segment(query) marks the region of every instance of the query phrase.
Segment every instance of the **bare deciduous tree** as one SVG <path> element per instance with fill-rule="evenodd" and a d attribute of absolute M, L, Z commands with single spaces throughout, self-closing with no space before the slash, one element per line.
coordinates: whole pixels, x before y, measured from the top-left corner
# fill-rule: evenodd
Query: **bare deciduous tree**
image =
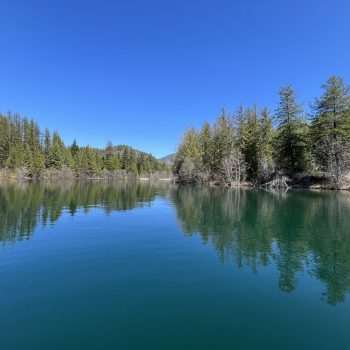
<path fill-rule="evenodd" d="M 228 156 L 223 159 L 221 166 L 221 173 L 223 181 L 228 184 L 233 185 L 238 184 L 245 179 L 246 170 L 245 163 L 244 159 L 240 151 L 234 151 Z"/>

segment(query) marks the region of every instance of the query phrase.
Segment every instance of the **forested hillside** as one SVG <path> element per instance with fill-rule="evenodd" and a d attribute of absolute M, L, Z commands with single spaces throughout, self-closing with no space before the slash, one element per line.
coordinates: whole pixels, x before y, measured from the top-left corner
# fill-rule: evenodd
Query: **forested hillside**
<path fill-rule="evenodd" d="M 114 147 L 110 141 L 104 149 L 98 149 L 87 146 L 81 147 L 74 141 L 70 146 L 66 146 L 57 131 L 52 134 L 46 129 L 43 133 L 35 121 L 15 115 L 10 114 L 0 116 L 0 169 L 8 175 L 22 177 L 70 178 L 75 177 L 83 178 L 96 177 L 112 178 L 154 174 L 158 172 L 165 172 L 169 171 L 168 167 L 151 155 L 124 145 Z"/>
<path fill-rule="evenodd" d="M 174 152 L 173 154 L 170 154 L 164 157 L 157 159 L 160 161 L 161 161 L 166 164 L 171 165 L 175 157 L 175 156 Z"/>
<path fill-rule="evenodd" d="M 173 171 L 178 181 L 185 183 L 218 183 L 232 185 L 238 185 L 246 181 L 256 185 L 269 185 L 277 187 L 298 183 L 298 181 L 310 181 L 317 179 L 326 183 L 328 187 L 339 188 L 350 185 L 350 101 L 349 88 L 341 77 L 332 76 L 322 86 L 323 94 L 312 103 L 312 113 L 305 113 L 294 89 L 289 85 L 279 89 L 279 105 L 273 113 L 266 107 L 260 108 L 256 106 L 244 109 L 241 105 L 233 115 L 223 110 L 213 126 L 207 123 L 198 131 L 192 128 L 187 130 L 178 149 L 173 166 Z"/>

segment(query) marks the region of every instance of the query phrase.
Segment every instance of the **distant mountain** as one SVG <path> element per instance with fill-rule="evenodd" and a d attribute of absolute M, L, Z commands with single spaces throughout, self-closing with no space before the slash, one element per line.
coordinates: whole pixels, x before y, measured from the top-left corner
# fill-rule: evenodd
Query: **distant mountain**
<path fill-rule="evenodd" d="M 139 150 L 127 145 L 113 145 L 113 148 L 114 152 L 119 154 L 123 153 L 126 149 L 131 150 L 131 151 L 136 153 L 137 154 L 142 154 L 140 153 L 146 154 L 153 157 L 152 155 L 146 152 Z"/>
<path fill-rule="evenodd" d="M 139 150 L 127 145 L 113 145 L 113 151 L 117 154 L 121 155 L 125 150 L 128 150 L 132 152 L 138 156 L 141 155 L 148 156 L 154 159 L 155 160 L 157 160 L 152 154 Z"/>
<path fill-rule="evenodd" d="M 175 157 L 175 153 L 168 155 L 164 157 L 158 159 L 158 161 L 160 161 L 164 163 L 169 165 L 173 162 Z"/>

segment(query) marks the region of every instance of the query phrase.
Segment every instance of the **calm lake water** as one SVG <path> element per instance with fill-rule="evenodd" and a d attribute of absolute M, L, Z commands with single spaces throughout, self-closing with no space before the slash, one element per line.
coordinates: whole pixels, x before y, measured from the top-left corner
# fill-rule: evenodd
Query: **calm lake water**
<path fill-rule="evenodd" d="M 88 182 L 64 183 L 19 183 L 2 181 L 0 185 L 0 308 L 0 348 L 5 350 L 134 349 L 166 350 L 201 349 L 284 349 L 350 349 L 350 193 L 301 191 L 271 192 L 261 190 L 178 187 L 172 184 Z"/>

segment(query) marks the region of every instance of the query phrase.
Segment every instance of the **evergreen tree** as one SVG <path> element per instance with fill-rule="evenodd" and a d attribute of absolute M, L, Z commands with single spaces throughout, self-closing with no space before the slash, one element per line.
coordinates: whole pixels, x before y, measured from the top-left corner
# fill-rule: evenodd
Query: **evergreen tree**
<path fill-rule="evenodd" d="M 44 169 L 45 167 L 45 162 L 44 157 L 41 150 L 39 148 L 35 148 L 32 153 L 31 165 L 30 172 L 32 175 L 39 176 Z"/>
<path fill-rule="evenodd" d="M 75 158 L 75 169 L 79 177 L 83 177 L 89 175 L 89 162 L 87 153 L 85 147 L 81 147 L 77 152 Z"/>
<path fill-rule="evenodd" d="M 109 141 L 105 149 L 104 154 L 103 164 L 104 168 L 110 171 L 112 171 L 117 170 L 121 168 L 120 159 L 118 154 L 116 154 L 115 148 L 114 148 L 112 143 Z"/>
<path fill-rule="evenodd" d="M 205 168 L 206 169 L 210 170 L 213 165 L 213 142 L 212 129 L 209 123 L 205 122 L 199 134 L 199 140 L 200 146 L 202 150 L 202 158 L 203 164 Z"/>
<path fill-rule="evenodd" d="M 237 147 L 241 150 L 243 149 L 244 137 L 244 132 L 245 120 L 246 114 L 245 116 L 244 110 L 242 105 L 240 105 L 234 116 L 236 133 L 237 135 L 236 143 Z"/>
<path fill-rule="evenodd" d="M 99 176 L 105 168 L 110 171 L 118 170 L 122 168 L 131 174 L 152 173 L 159 170 L 169 170 L 166 165 L 156 160 L 152 155 L 137 151 L 127 146 L 120 146 L 114 147 L 110 142 L 104 150 L 94 149 L 90 147 L 79 148 L 75 140 L 70 147 L 65 147 L 64 143 L 56 131 L 52 136 L 47 128 L 42 134 L 37 123 L 26 118 L 21 119 L 18 115 L 9 115 L 0 115 L 0 168 L 6 167 L 14 170 L 22 168 L 26 171 L 26 175 L 34 177 L 40 176 L 44 169 L 51 169 L 60 170 L 63 176 L 72 176 L 70 169 L 75 171 L 77 175 L 82 177 L 87 176 Z"/>
<path fill-rule="evenodd" d="M 349 161 L 350 157 L 350 102 L 349 87 L 346 86 L 342 78 L 337 76 L 331 76 L 322 87 L 324 91 L 320 99 L 316 100 L 314 108 L 316 113 L 313 119 L 312 124 L 313 148 L 317 163 L 320 167 L 331 179 L 336 187 L 340 187 L 344 174 L 348 171 L 350 167 Z"/>
<path fill-rule="evenodd" d="M 61 169 L 65 162 L 66 154 L 64 144 L 56 130 L 53 134 L 52 144 L 50 146 L 48 153 L 47 161 L 46 163 L 49 168 L 60 169 Z"/>
<path fill-rule="evenodd" d="M 51 134 L 49 130 L 47 129 L 45 129 L 44 136 L 44 148 L 45 166 L 48 167 L 49 167 L 48 161 L 49 151 L 51 147 Z"/>
<path fill-rule="evenodd" d="M 79 147 L 75 139 L 74 139 L 72 144 L 69 149 L 70 149 L 71 154 L 73 158 L 75 157 L 79 150 Z"/>
<path fill-rule="evenodd" d="M 101 171 L 101 166 L 100 164 L 98 155 L 96 151 L 91 148 L 92 147 L 87 146 L 85 149 L 87 161 L 87 166 L 88 174 L 91 176 L 95 175 L 99 175 Z"/>
<path fill-rule="evenodd" d="M 5 166 L 13 170 L 18 169 L 20 169 L 24 164 L 24 151 L 23 146 L 21 142 L 16 142 L 18 143 L 13 144 L 11 148 L 10 147 L 9 155 L 5 163 Z"/>
<path fill-rule="evenodd" d="M 199 180 L 199 174 L 201 170 L 202 164 L 202 155 L 203 155 L 198 135 L 194 129 L 190 127 L 186 132 L 180 145 L 177 153 L 174 160 L 173 169 L 174 174 L 178 177 L 179 181 L 184 182 L 195 182 Z"/>
<path fill-rule="evenodd" d="M 0 168 L 4 167 L 7 159 L 9 155 L 9 148 L 10 146 L 9 141 L 9 136 L 10 132 L 9 127 L 9 122 L 8 118 L 0 114 Z"/>
<path fill-rule="evenodd" d="M 277 119 L 279 123 L 277 130 L 277 143 L 276 154 L 279 166 L 288 174 L 305 171 L 310 163 L 309 150 L 309 145 L 307 140 L 308 134 L 308 127 L 306 121 L 302 116 L 303 110 L 296 100 L 296 94 L 291 85 L 288 85 L 280 89 L 279 93 L 280 99 L 279 106 L 277 110 Z"/>
<path fill-rule="evenodd" d="M 246 163 L 248 179 L 253 180 L 257 177 L 259 162 L 258 164 L 259 154 L 259 122 L 257 112 L 257 108 L 255 105 L 253 108 L 246 111 L 246 117 L 241 127 L 241 133 L 242 151 Z"/>
<path fill-rule="evenodd" d="M 233 120 L 227 113 L 224 108 L 213 127 L 213 138 L 212 161 L 212 172 L 215 174 L 219 174 L 221 169 L 223 160 L 228 157 L 234 152 L 236 143 L 235 138 L 234 125 Z"/>
<path fill-rule="evenodd" d="M 273 119 L 270 115 L 268 108 L 263 108 L 260 114 L 259 127 L 259 142 L 258 149 L 258 175 L 257 177 L 258 181 L 267 181 L 272 173 L 274 168 L 273 153 L 273 142 L 274 136 L 273 123 Z"/>
<path fill-rule="evenodd" d="M 5 163 L 5 166 L 11 169 L 18 169 L 24 167 L 24 152 L 22 132 L 22 126 L 20 117 L 17 115 L 11 116 L 10 112 L 8 115 L 8 120 L 10 121 L 9 134 L 9 148 L 8 157 Z"/>

